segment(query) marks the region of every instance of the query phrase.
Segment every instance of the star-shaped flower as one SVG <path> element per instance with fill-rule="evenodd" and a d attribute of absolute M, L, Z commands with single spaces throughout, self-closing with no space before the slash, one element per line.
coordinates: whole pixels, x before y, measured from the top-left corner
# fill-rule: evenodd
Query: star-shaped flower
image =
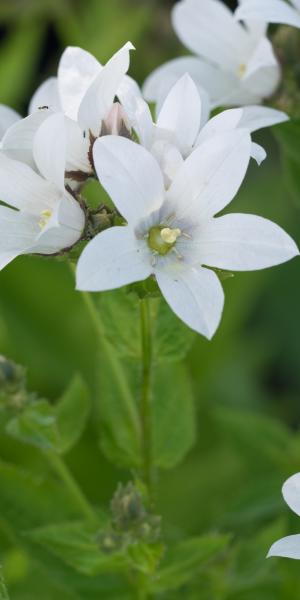
<path fill-rule="evenodd" d="M 210 95 L 211 107 L 256 104 L 273 94 L 280 80 L 280 69 L 271 44 L 265 35 L 265 25 L 248 20 L 243 24 L 237 22 L 234 15 L 221 0 L 182 0 L 175 5 L 172 14 L 172 22 L 175 30 L 182 43 L 197 56 L 192 57 L 184 57 L 173 60 L 154 71 L 146 81 L 144 88 L 144 93 L 147 100 L 161 103 L 174 83 L 187 71 L 200 88 L 204 88 Z"/>
<path fill-rule="evenodd" d="M 155 276 L 162 293 L 172 309 L 188 326 L 209 338 L 213 336 L 221 317 L 224 299 L 222 287 L 216 274 L 210 267 L 239 271 L 260 269 L 286 261 L 298 254 L 298 249 L 292 239 L 281 229 L 270 221 L 251 215 L 233 214 L 214 218 L 235 196 L 245 176 L 251 154 L 251 140 L 248 131 L 241 129 L 214 136 L 201 144 L 183 163 L 167 192 L 164 185 L 163 175 L 157 161 L 145 148 L 125 138 L 113 136 L 100 137 L 94 144 L 94 163 L 100 181 L 113 200 L 128 225 L 113 227 L 97 235 L 86 247 L 80 257 L 77 268 L 77 288 L 81 290 L 100 291 L 107 290 Z"/>

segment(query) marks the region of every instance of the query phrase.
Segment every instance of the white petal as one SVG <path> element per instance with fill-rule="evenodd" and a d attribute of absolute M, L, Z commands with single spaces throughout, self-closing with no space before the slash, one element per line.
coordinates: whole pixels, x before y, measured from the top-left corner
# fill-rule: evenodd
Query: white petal
<path fill-rule="evenodd" d="M 86 247 L 82 253 L 78 262 L 77 269 L 77 289 L 81 290 L 98 291 L 102 291 L 117 288 L 130 283 L 146 279 L 151 273 L 151 265 L 150 252 L 144 240 L 137 240 L 132 228 L 127 227 L 113 227 L 97 235 Z"/>
<path fill-rule="evenodd" d="M 62 113 L 56 113 L 45 120 L 39 128 L 34 138 L 33 147 L 33 154 L 35 162 L 40 172 L 47 180 L 56 185 L 59 190 L 64 191 L 64 177 L 66 162 L 66 135 L 65 118 Z"/>
<path fill-rule="evenodd" d="M 171 61 L 163 65 L 154 71 L 146 80 L 143 89 L 145 97 L 148 101 L 155 101 L 161 106 L 173 85 L 177 82 L 180 77 L 187 73 L 189 74 L 197 86 L 202 99 L 203 96 L 203 89 L 207 91 L 204 95 L 206 99 L 206 93 L 209 94 L 213 103 L 217 103 L 219 99 L 227 96 L 232 93 L 232 87 L 235 83 L 235 79 L 229 72 L 225 72 L 199 58 L 193 57 L 182 57 Z"/>
<path fill-rule="evenodd" d="M 183 0 L 176 4 L 173 10 L 173 25 L 176 32 L 180 39 L 190 50 L 225 69 L 229 70 L 237 68 L 241 57 L 241 49 L 247 44 L 247 35 L 245 31 L 234 19 L 233 15 L 229 9 L 219 0 Z"/>
<path fill-rule="evenodd" d="M 268 23 L 282 23 L 300 28 L 300 14 L 289 5 L 286 1 L 280 0 L 246 0 L 236 11 L 235 15 L 236 19 L 243 20 L 255 20 L 255 19 L 264 21 Z M 297 8 L 297 2 L 294 0 L 293 3 Z M 300 10 L 300 2 L 298 1 L 298 10 Z"/>
<path fill-rule="evenodd" d="M 219 107 L 242 106 L 260 103 L 262 101 L 262 97 L 257 93 L 255 93 L 247 83 L 247 87 L 243 81 L 243 80 L 232 74 L 231 75 L 231 85 L 230 92 L 221 96 L 217 97 L 211 106 L 211 110 Z"/>
<path fill-rule="evenodd" d="M 282 489 L 282 493 L 285 501 L 292 510 L 300 517 L 300 473 L 297 473 L 289 478 L 284 484 Z"/>
<path fill-rule="evenodd" d="M 157 123 L 158 127 L 172 132 L 178 143 L 179 148 L 183 155 L 188 154 L 191 150 L 199 131 L 201 119 L 201 99 L 196 86 L 189 75 L 185 74 L 172 88 L 165 101 L 159 114 Z"/>
<path fill-rule="evenodd" d="M 66 117 L 65 122 L 67 140 L 66 155 L 66 171 L 78 171 L 86 173 L 92 173 L 92 167 L 89 161 L 88 156 L 90 145 L 90 141 L 88 137 L 84 137 L 84 133 L 79 126 L 78 123 Z"/>
<path fill-rule="evenodd" d="M 88 52 L 78 47 L 71 46 L 66 48 L 61 57 L 58 70 L 58 85 L 63 109 L 66 115 L 75 120 L 77 119 L 79 106 L 86 92 L 91 84 L 102 69 L 102 66 L 94 56 Z"/>
<path fill-rule="evenodd" d="M 123 79 L 129 67 L 130 61 L 130 50 L 135 48 L 129 41 L 114 55 L 102 69 L 88 89 L 80 105 L 78 113 L 78 122 L 83 130 L 90 131 L 97 137 L 100 135 L 101 127 L 101 122 L 107 115 L 109 111 Z"/>
<path fill-rule="evenodd" d="M 262 106 L 247 106 L 242 109 L 242 114 L 241 119 L 239 123 L 239 127 L 243 127 L 249 130 L 251 133 L 263 128 L 268 127 L 288 121 L 290 119 L 286 113 L 270 108 Z"/>
<path fill-rule="evenodd" d="M 41 108 L 46 107 L 54 111 L 60 111 L 62 108 L 58 90 L 58 83 L 56 77 L 51 77 L 41 84 L 34 94 L 30 102 L 29 109 L 29 114 L 37 111 Z"/>
<path fill-rule="evenodd" d="M 300 0 L 291 0 L 292 3 L 297 10 L 300 11 Z"/>
<path fill-rule="evenodd" d="M 142 145 L 148 148 L 151 144 L 153 135 L 153 123 L 150 108 L 143 98 L 140 90 L 135 81 L 128 76 L 125 76 L 122 81 L 121 85 L 118 90 L 118 97 L 121 103 L 124 108 L 130 123 L 132 127 L 136 132 Z"/>
<path fill-rule="evenodd" d="M 218 278 L 214 272 L 207 269 L 184 266 L 176 264 L 171 265 L 168 269 L 159 270 L 155 273 L 158 284 L 166 300 L 177 316 L 191 328 L 209 339 L 213 336 L 219 324 L 222 313 L 224 301 L 224 295 L 222 287 Z"/>
<path fill-rule="evenodd" d="M 197 218 L 204 218 L 216 214 L 230 202 L 236 194 L 245 176 L 250 158 L 251 146 L 250 134 L 245 130 L 237 130 L 214 136 L 196 148 L 185 161 L 169 190 L 166 196 L 177 205 L 178 214 L 184 214 L 187 205 Z"/>
<path fill-rule="evenodd" d="M 0 206 L 0 268 L 3 268 L 17 256 L 29 250 L 39 232 L 39 228 L 37 218 L 31 215 L 22 213 L 4 206 Z"/>
<path fill-rule="evenodd" d="M 271 43 L 267 38 L 263 38 L 260 42 L 247 65 L 247 69 L 242 81 L 244 87 L 252 93 L 258 95 L 262 98 L 270 97 L 276 89 L 280 81 L 280 68 L 274 53 Z"/>
<path fill-rule="evenodd" d="M 0 153 L 0 197 L 2 201 L 21 210 L 24 210 L 32 214 L 39 215 L 42 211 L 53 208 L 57 201 L 57 189 L 49 182 L 45 181 L 42 177 L 32 170 L 29 166 L 18 161 L 13 160 Z"/>
<path fill-rule="evenodd" d="M 285 113 L 271 108 L 260 106 L 247 106 L 239 109 L 231 109 L 221 112 L 211 119 L 207 123 L 200 132 L 196 145 L 203 142 L 212 135 L 234 129 L 238 127 L 248 129 L 250 133 L 254 132 L 262 128 L 272 126 L 286 121 L 290 118 Z"/>
<path fill-rule="evenodd" d="M 256 143 L 252 142 L 251 147 L 251 158 L 253 158 L 257 163 L 260 166 L 267 156 L 267 154 L 264 148 L 260 145 Z"/>
<path fill-rule="evenodd" d="M 126 102 L 127 97 L 131 98 L 134 97 L 138 98 L 142 98 L 142 93 L 140 88 L 138 84 L 131 76 L 125 75 L 122 80 L 118 89 L 117 95 L 121 103 Z"/>
<path fill-rule="evenodd" d="M 293 535 L 285 537 L 273 544 L 268 553 L 267 557 L 282 557 L 294 559 L 300 559 L 300 534 L 296 535 Z"/>
<path fill-rule="evenodd" d="M 245 20 L 244 23 L 249 34 L 249 38 L 250 42 L 252 45 L 252 47 L 255 47 L 259 40 L 267 35 L 268 24 L 260 20 Z"/>
<path fill-rule="evenodd" d="M 0 105 L 0 139 L 2 138 L 9 127 L 10 127 L 16 122 L 21 119 L 21 117 L 16 111 L 5 105 L 1 104 Z"/>
<path fill-rule="evenodd" d="M 152 145 L 151 152 L 156 159 L 164 175 L 164 179 L 166 188 L 168 188 L 175 177 L 177 173 L 183 164 L 184 160 L 180 152 L 176 146 L 166 140 L 161 139 L 157 141 Z"/>
<path fill-rule="evenodd" d="M 116 136 L 105 136 L 96 140 L 93 150 L 94 163 L 97 174 L 101 183 L 114 202 L 120 212 L 126 220 L 133 223 L 161 206 L 164 196 L 164 187 L 162 174 L 158 164 L 151 154 L 143 147 L 125 138 Z"/>
<path fill-rule="evenodd" d="M 218 114 L 209 120 L 200 132 L 200 133 L 196 142 L 197 146 L 207 140 L 211 137 L 215 135 L 234 130 L 239 126 L 242 118 L 243 113 L 243 109 L 239 108 L 224 111 Z"/>
<path fill-rule="evenodd" d="M 69 194 L 65 193 L 58 204 L 50 220 L 45 228 L 41 231 L 35 244 L 31 250 L 36 253 L 51 254 L 73 246 L 81 237 L 85 222 L 85 216 L 79 204 Z"/>
<path fill-rule="evenodd" d="M 154 132 L 154 126 L 150 109 L 147 103 L 143 99 L 138 97 L 135 97 L 130 99 L 128 97 L 126 102 L 123 104 L 125 108 L 127 114 L 132 127 L 134 129 L 138 136 L 140 143 L 147 148 L 150 148 L 153 140 Z"/>
<path fill-rule="evenodd" d="M 211 220 L 198 229 L 197 237 L 193 242 L 195 249 L 195 253 L 198 252 L 199 259 L 202 264 L 228 270 L 239 271 L 257 270 L 280 264 L 291 259 L 299 254 L 298 248 L 290 236 L 274 223 L 261 217 L 247 214 L 229 214 L 224 216 Z"/>
<path fill-rule="evenodd" d="M 16 160 L 18 160 L 27 164 L 32 168 L 36 167 L 33 155 L 33 141 L 36 133 L 40 125 L 48 118 L 51 113 L 49 110 L 40 110 L 35 112 L 24 119 L 19 120 L 8 129 L 2 140 L 2 148 L 8 156 Z"/>

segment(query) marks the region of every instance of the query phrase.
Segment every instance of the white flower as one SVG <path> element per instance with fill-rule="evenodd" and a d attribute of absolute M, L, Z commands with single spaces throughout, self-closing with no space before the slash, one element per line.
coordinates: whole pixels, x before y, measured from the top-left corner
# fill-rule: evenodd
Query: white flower
<path fill-rule="evenodd" d="M 19 255 L 29 253 L 52 254 L 75 244 L 81 236 L 85 223 L 85 215 L 76 200 L 65 190 L 64 183 L 65 160 L 66 146 L 63 126 L 65 117 L 57 114 L 50 117 L 41 125 L 33 141 L 33 152 L 35 161 L 41 175 L 32 170 L 28 165 L 12 159 L 1 153 L 0 158 L 0 198 L 6 205 L 0 206 L 0 268 L 2 268 Z"/>
<path fill-rule="evenodd" d="M 268 553 L 268 557 L 283 557 L 295 559 L 300 559 L 300 534 L 285 537 L 273 544 Z M 284 499 L 290 508 L 300 517 L 300 473 L 297 473 L 288 479 L 283 485 L 282 492 Z"/>
<path fill-rule="evenodd" d="M 239 4 L 240 4 L 235 13 L 236 19 L 245 21 L 250 20 L 258 20 L 267 23 L 280 23 L 293 26 L 300 28 L 300 0 L 290 0 L 290 3 L 284 0 L 240 0 Z"/>
<path fill-rule="evenodd" d="M 209 338 L 213 336 L 220 320 L 224 302 L 222 286 L 216 274 L 209 267 L 234 270 L 250 270 L 263 268 L 283 262 L 297 255 L 299 250 L 289 236 L 276 225 L 262 218 L 251 215 L 234 214 L 214 218 L 234 197 L 244 178 L 250 158 L 251 142 L 249 133 L 244 130 L 236 130 L 215 136 L 199 146 L 182 164 L 169 189 L 165 191 L 163 176 L 156 160 L 145 148 L 125 138 L 113 136 L 100 137 L 94 144 L 94 163 L 100 181 L 129 225 L 113 227 L 97 235 L 86 247 L 80 257 L 77 269 L 77 289 L 95 291 L 107 290 L 145 279 L 151 275 L 155 276 L 162 293 L 173 310 L 188 326 Z"/>
<path fill-rule="evenodd" d="M 238 128 L 248 129 L 251 134 L 260 128 L 271 126 L 288 120 L 288 116 L 284 113 L 270 108 L 258 106 L 251 106 L 227 110 L 220 113 L 207 122 L 209 113 L 195 84 L 189 75 L 185 74 L 173 85 L 161 107 L 158 111 L 157 123 L 153 123 L 151 113 L 147 103 L 141 98 L 136 96 L 124 98 L 124 105 L 133 127 L 136 131 L 140 141 L 155 157 L 158 161 L 164 174 L 166 186 L 170 184 L 183 160 L 189 156 L 194 149 L 214 135 Z M 260 164 L 266 156 L 264 149 L 253 142 L 251 154 Z"/>
<path fill-rule="evenodd" d="M 33 139 L 38 128 L 47 117 L 55 112 L 64 113 L 67 139 L 66 156 L 66 171 L 84 173 L 87 177 L 93 173 L 93 166 L 91 162 L 91 146 L 95 138 L 100 135 L 103 125 L 106 133 L 108 127 L 116 123 L 115 114 L 116 110 L 114 102 L 115 98 L 118 94 L 124 96 L 129 92 L 135 95 L 139 93 L 137 84 L 125 75 L 129 67 L 130 57 L 130 51 L 133 47 L 131 43 L 127 43 L 102 67 L 98 61 L 89 53 L 79 48 L 70 47 L 66 49 L 61 58 L 58 71 L 58 77 L 49 79 L 38 89 L 31 102 L 30 107 L 31 114 L 26 118 L 16 123 L 6 131 L 2 143 L 5 153 L 11 157 L 26 163 L 35 168 L 32 152 Z"/>
<path fill-rule="evenodd" d="M 188 72 L 197 84 L 209 93 L 212 107 L 221 106 L 255 104 L 272 95 L 280 81 L 280 70 L 270 42 L 265 35 L 265 27 L 260 23 L 248 22 L 243 25 L 236 21 L 233 13 L 219 0 L 182 0 L 175 5 L 172 14 L 172 21 L 176 32 L 182 42 L 198 56 L 192 57 L 184 57 L 173 60 L 154 71 L 146 81 L 144 88 L 144 93 L 147 100 L 161 103 L 174 83 L 183 73 Z"/>

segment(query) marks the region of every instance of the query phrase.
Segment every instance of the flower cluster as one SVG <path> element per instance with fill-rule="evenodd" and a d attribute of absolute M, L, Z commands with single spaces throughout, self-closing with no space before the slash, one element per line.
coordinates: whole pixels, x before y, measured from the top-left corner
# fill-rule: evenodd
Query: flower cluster
<path fill-rule="evenodd" d="M 219 214 L 235 197 L 245 177 L 251 156 L 260 164 L 266 157 L 266 151 L 252 140 L 253 131 L 287 121 L 285 113 L 259 105 L 272 95 L 280 80 L 280 67 L 266 33 L 264 18 L 253 20 L 247 13 L 258 3 L 245 0 L 235 15 L 220 0 L 181 0 L 175 7 L 172 15 L 174 28 L 181 40 L 196 56 L 179 58 L 161 67 L 148 78 L 142 91 L 128 74 L 132 44 L 127 42 L 103 67 L 92 55 L 80 48 L 68 47 L 62 55 L 57 74 L 41 85 L 30 102 L 29 115 L 24 119 L 7 107 L 2 106 L 0 112 L 1 151 L 0 156 L 0 263 L 1 269 L 20 254 L 55 254 L 67 251 L 79 242 L 87 242 L 79 258 L 77 268 L 77 290 L 104 291 L 153 277 L 171 308 L 188 326 L 210 339 L 215 332 L 222 314 L 224 295 L 218 274 L 219 270 L 239 271 L 260 269 L 281 263 L 298 255 L 297 245 L 280 227 L 265 219 L 249 214 Z M 97 179 L 114 202 L 114 214 L 103 232 L 91 228 L 91 212 L 84 198 L 84 183 L 91 178 Z M 146 100 L 156 102 L 156 114 L 154 118 Z M 270 0 L 267 4 L 284 4 L 279 0 Z M 232 107 L 223 111 L 211 112 L 223 107 Z"/>

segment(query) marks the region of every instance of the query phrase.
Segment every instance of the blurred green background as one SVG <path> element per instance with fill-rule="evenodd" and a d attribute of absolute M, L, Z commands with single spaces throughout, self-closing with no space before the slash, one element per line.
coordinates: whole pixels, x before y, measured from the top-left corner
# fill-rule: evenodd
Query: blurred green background
<path fill-rule="evenodd" d="M 226 304 L 222 323 L 212 343 L 198 336 L 187 359 L 195 397 L 198 433 L 197 443 L 181 465 L 159 477 L 158 507 L 170 536 L 198 535 L 207 531 L 230 531 L 235 542 L 230 556 L 213 567 L 209 575 L 195 573 L 195 582 L 188 598 L 201 599 L 257 600 L 298 599 L 300 587 L 300 564 L 282 560 L 265 561 L 265 555 L 271 543 L 286 533 L 300 532 L 300 522 L 286 508 L 280 494 L 281 485 L 288 476 L 300 470 L 300 264 L 295 261 L 264 272 L 239 274 L 225 282 Z M 0 102 L 10 105 L 25 115 L 30 97 L 39 83 L 55 72 L 60 55 L 66 45 L 80 45 L 104 62 L 129 38 L 136 47 L 130 73 L 141 83 L 153 68 L 184 51 L 171 31 L 169 15 L 172 2 L 163 0 L 1 0 L 0 5 Z M 27 367 L 29 388 L 54 401 L 67 385 L 73 373 L 81 372 L 96 396 L 98 357 L 95 331 L 66 264 L 55 260 L 24 257 L 16 260 L 0 274 L 0 353 Z M 11 505 L 6 487 L 10 485 L 9 474 L 0 474 L 0 494 L 3 498 L 0 514 L 0 558 L 12 600 L 67 600 L 91 598 L 123 598 L 113 578 L 79 584 L 74 595 L 35 558 L 30 558 L 23 546 L 19 528 L 26 528 L 26 507 Z M 269 131 L 256 137 L 267 149 L 270 158 L 259 168 L 252 163 L 249 175 L 231 208 L 235 211 L 252 212 L 275 220 L 300 242 L 300 212 L 282 177 L 279 147 Z M 91 423 L 82 440 L 67 457 L 68 464 L 93 503 L 107 505 L 119 481 L 127 481 L 131 473 L 116 469 L 100 453 L 95 425 Z M 0 458 L 2 462 L 20 465 L 48 478 L 47 468 L 34 451 L 11 439 L 2 430 L 0 441 Z M 53 497 L 45 488 L 44 517 L 51 521 Z M 63 499 L 57 498 L 60 512 L 64 515 Z M 182 598 L 182 592 L 170 594 L 168 598 Z M 13 527 L 8 529 L 6 509 Z M 35 525 L 41 524 L 38 512 Z"/>

